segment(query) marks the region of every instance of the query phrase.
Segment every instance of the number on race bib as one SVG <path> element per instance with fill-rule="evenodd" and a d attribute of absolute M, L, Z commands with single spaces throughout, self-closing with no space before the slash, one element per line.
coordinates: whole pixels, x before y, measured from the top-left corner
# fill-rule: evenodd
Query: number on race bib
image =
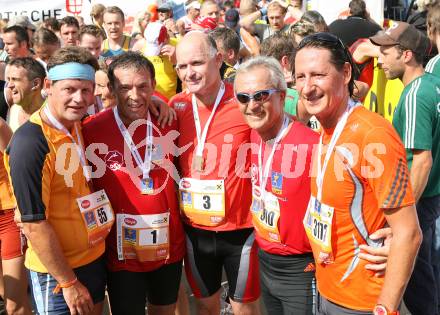
<path fill-rule="evenodd" d="M 204 202 L 203 205 L 204 209 L 208 209 L 207 210 L 211 208 L 211 205 L 210 196 L 204 195 L 203 198 Z"/>
<path fill-rule="evenodd" d="M 157 230 L 153 230 L 152 232 L 151 230 L 152 238 L 152 243 L 155 244 L 157 243 Z"/>
<path fill-rule="evenodd" d="M 328 225 L 324 223 L 319 221 L 315 218 L 313 222 L 313 234 L 316 239 L 320 239 L 319 240 L 324 242 L 326 240 Z"/>
<path fill-rule="evenodd" d="M 108 220 L 107 215 L 103 207 L 102 207 L 98 209 L 97 208 L 97 213 L 99 218 L 99 222 L 102 224 L 106 223 Z"/>
<path fill-rule="evenodd" d="M 274 226 L 274 222 L 275 212 L 271 211 L 267 211 L 267 209 L 263 209 L 263 210 L 260 216 L 260 220 L 265 223 L 269 226 L 272 227 Z"/>

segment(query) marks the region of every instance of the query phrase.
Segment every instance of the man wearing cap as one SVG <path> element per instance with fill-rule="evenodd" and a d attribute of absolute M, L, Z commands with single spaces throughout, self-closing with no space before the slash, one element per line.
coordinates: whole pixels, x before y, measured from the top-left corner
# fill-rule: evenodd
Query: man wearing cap
<path fill-rule="evenodd" d="M 177 28 L 180 35 L 180 36 L 184 36 L 185 34 L 191 30 L 191 26 L 199 15 L 200 13 L 200 2 L 197 0 L 190 1 L 185 5 L 185 9 L 187 14 L 179 19 L 176 23 Z"/>
<path fill-rule="evenodd" d="M 239 13 L 237 9 L 231 8 L 233 9 L 228 9 L 225 13 L 225 26 L 235 31 L 237 31 L 238 27 L 238 23 L 240 19 Z"/>
<path fill-rule="evenodd" d="M 170 37 L 175 37 L 181 34 L 179 34 L 178 29 L 175 22 L 173 18 L 173 11 L 172 4 L 167 2 L 164 2 L 163 4 L 159 6 L 157 10 L 158 14 L 158 21 L 162 23 L 166 28 Z M 143 32 L 146 34 L 148 33 Z"/>
<path fill-rule="evenodd" d="M 44 83 L 48 95 L 46 104 L 32 115 L 28 121 L 16 131 L 5 154 L 5 164 L 9 174 L 18 206 L 17 220 L 22 221 L 22 229 L 28 241 L 29 247 L 26 252 L 25 265 L 29 272 L 33 299 L 39 314 L 101 314 L 106 282 L 106 272 L 103 257 L 105 246 L 104 241 L 114 221 L 114 215 L 105 192 L 101 190 L 94 193 L 89 182 L 91 176 L 90 169 L 87 165 L 82 139 L 80 122 L 86 113 L 87 107 L 94 102 L 93 92 L 95 71 L 98 67 L 96 59 L 85 48 L 75 47 L 66 47 L 57 51 L 48 62 L 48 76 Z"/>
<path fill-rule="evenodd" d="M 440 262 L 432 260 L 433 242 L 435 235 L 435 221 L 440 215 L 440 107 L 440 79 L 429 73 L 424 73 L 423 62 L 424 56 L 429 46 L 429 40 L 413 26 L 403 22 L 397 22 L 388 29 L 370 38 L 371 42 L 380 47 L 379 61 L 388 79 L 400 78 L 405 87 L 397 105 L 393 118 L 393 124 L 401 138 L 405 147 L 411 182 L 414 192 L 418 217 L 423 234 L 423 241 L 419 251 L 413 274 L 409 282 L 404 298 L 405 303 L 412 314 L 437 314 L 438 308 L 438 296 L 439 284 L 435 273 Z"/>

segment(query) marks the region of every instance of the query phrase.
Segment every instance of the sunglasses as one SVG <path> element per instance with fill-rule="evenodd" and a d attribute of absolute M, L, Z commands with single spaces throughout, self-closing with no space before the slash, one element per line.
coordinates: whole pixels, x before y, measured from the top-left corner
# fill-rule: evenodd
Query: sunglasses
<path fill-rule="evenodd" d="M 256 102 L 264 102 L 268 100 L 272 94 L 281 91 L 277 89 L 267 89 L 265 90 L 261 90 L 254 93 L 250 95 L 251 94 L 245 93 L 236 93 L 236 98 L 239 102 L 243 104 L 248 104 L 252 99 Z"/>

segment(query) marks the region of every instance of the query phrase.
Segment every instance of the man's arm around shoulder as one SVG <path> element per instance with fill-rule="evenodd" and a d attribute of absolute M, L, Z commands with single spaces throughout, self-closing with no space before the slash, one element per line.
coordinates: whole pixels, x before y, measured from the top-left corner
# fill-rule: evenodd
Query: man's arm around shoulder
<path fill-rule="evenodd" d="M 397 310 L 410 277 L 413 269 L 418 250 L 422 240 L 422 234 L 419 225 L 416 210 L 414 205 L 393 209 L 383 209 L 387 221 L 392 230 L 393 237 L 391 243 L 384 283 L 381 293 L 378 299 L 377 303 L 385 306 L 390 310 Z"/>

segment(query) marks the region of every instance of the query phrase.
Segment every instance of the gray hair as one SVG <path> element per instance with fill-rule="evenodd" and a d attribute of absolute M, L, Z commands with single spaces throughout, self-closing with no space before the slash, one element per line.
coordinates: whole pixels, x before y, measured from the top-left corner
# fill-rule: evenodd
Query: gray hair
<path fill-rule="evenodd" d="M 247 60 L 247 61 L 240 65 L 236 73 L 236 79 L 240 75 L 247 73 L 252 70 L 259 68 L 263 68 L 268 70 L 270 76 L 269 79 L 271 83 L 272 81 L 275 88 L 281 91 L 287 91 L 287 86 L 282 69 L 279 62 L 275 58 L 267 56 L 258 56 Z M 235 82 L 234 87 L 235 89 Z"/>

